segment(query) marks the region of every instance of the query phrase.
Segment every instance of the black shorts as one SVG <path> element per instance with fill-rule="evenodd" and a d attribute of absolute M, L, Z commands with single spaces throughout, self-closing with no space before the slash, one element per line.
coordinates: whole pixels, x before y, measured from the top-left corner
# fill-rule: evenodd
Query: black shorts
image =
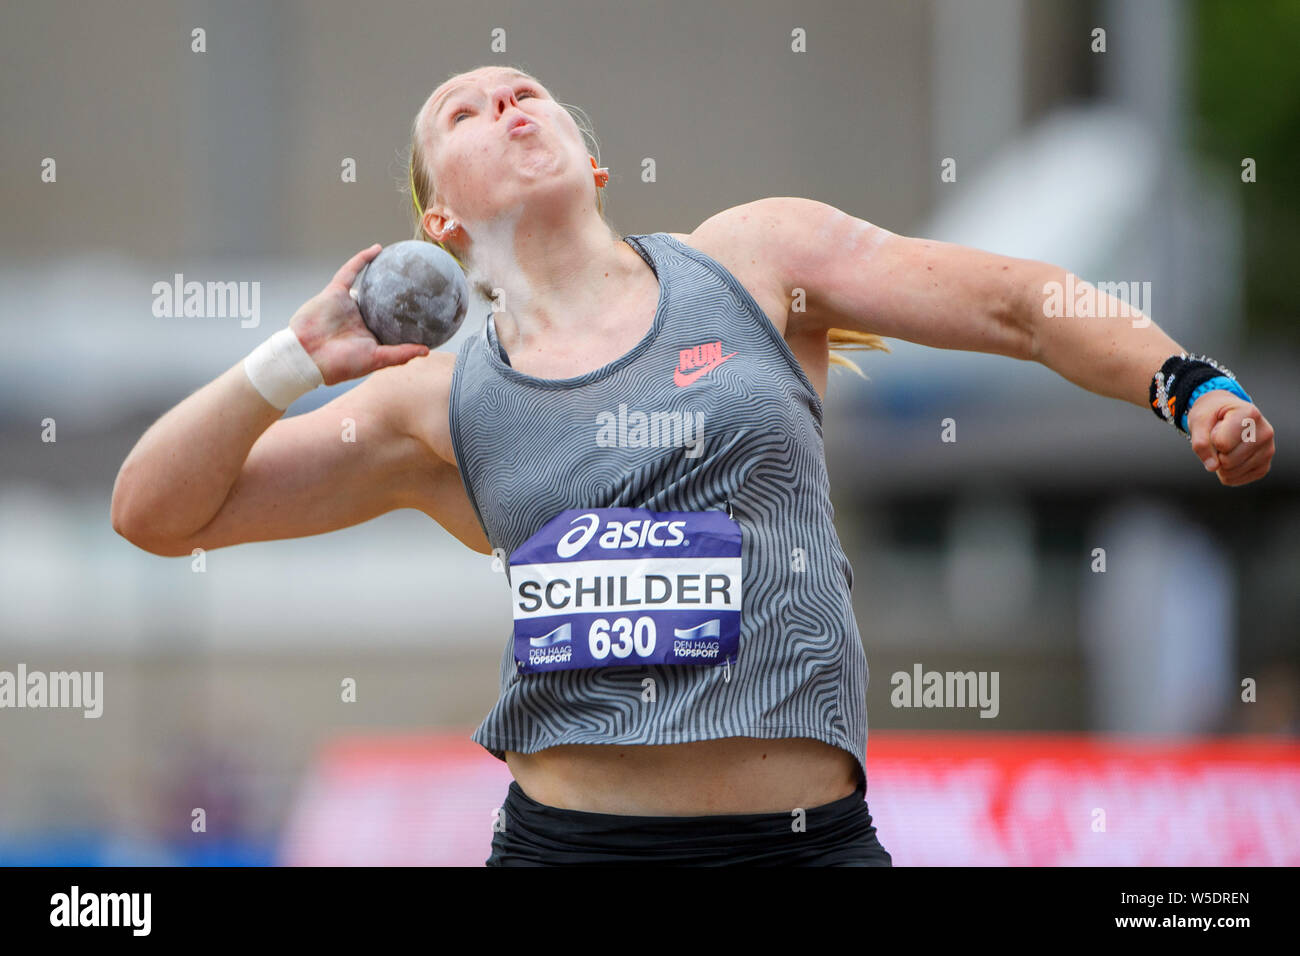
<path fill-rule="evenodd" d="M 795 812 L 693 816 L 635 816 L 591 813 L 551 807 L 530 799 L 514 781 L 510 783 L 486 866 L 606 865 L 781 866 L 892 866 L 891 855 L 879 844 L 862 788 L 844 798 L 805 811 L 802 820 Z"/>

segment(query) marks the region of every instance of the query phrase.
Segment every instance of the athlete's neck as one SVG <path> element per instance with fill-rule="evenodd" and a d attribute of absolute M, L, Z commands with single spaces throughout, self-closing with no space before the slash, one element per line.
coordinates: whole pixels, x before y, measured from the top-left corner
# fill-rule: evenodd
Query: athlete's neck
<path fill-rule="evenodd" d="M 589 210 L 573 220 L 559 223 L 552 217 L 541 223 L 520 206 L 490 221 L 464 223 L 472 244 L 470 278 L 475 281 L 486 280 L 496 292 L 493 319 L 498 337 L 507 351 L 529 351 L 557 337 L 571 340 L 597 317 L 608 313 L 646 264 L 636 252 L 618 238 L 600 217 Z"/>

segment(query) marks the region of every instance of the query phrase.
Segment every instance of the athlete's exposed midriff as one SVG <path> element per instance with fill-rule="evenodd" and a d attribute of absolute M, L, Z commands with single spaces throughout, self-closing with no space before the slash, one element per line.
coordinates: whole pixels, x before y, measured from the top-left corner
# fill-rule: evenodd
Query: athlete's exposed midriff
<path fill-rule="evenodd" d="M 764 739 L 733 737 L 661 746 L 561 745 L 529 755 L 506 751 L 507 763 L 518 785 L 534 800 L 554 807 L 598 813 L 657 816 L 784 812 L 827 804 L 855 792 L 857 763 L 847 751 L 809 738 Z"/>

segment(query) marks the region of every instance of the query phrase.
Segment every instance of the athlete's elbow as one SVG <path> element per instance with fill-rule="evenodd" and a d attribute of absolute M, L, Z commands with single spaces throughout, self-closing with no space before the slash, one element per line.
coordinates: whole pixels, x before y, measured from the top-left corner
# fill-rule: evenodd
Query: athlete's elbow
<path fill-rule="evenodd" d="M 166 557 L 187 556 L 193 552 L 188 542 L 160 534 L 147 515 L 131 508 L 128 496 L 115 489 L 110 511 L 110 522 L 114 532 L 134 546 L 151 554 Z"/>
<path fill-rule="evenodd" d="M 1050 268 L 1041 263 L 1026 261 L 1010 276 L 1004 286 L 1003 295 L 997 298 L 998 315 L 996 320 L 1005 346 L 1003 353 L 1020 360 L 1042 362 L 1043 356 L 1045 311 L 1044 306 L 1044 286 L 1050 279 Z"/>
<path fill-rule="evenodd" d="M 189 556 L 192 552 L 192 534 L 177 533 L 176 529 L 167 527 L 167 516 L 175 514 L 175 509 L 167 506 L 167 498 L 151 491 L 149 481 L 139 473 L 129 457 L 118 472 L 111 497 L 109 521 L 114 532 L 134 546 L 149 553 L 166 557 Z"/>
<path fill-rule="evenodd" d="M 113 529 L 118 535 L 137 548 L 154 555 L 164 557 L 182 557 L 191 555 L 193 550 L 187 542 L 158 536 L 150 532 L 146 523 L 129 520 L 114 512 L 111 520 Z"/>
<path fill-rule="evenodd" d="M 145 550 L 152 550 L 143 543 L 146 523 L 140 515 L 138 508 L 133 506 L 130 486 L 124 468 L 119 474 L 112 493 L 110 508 L 110 521 L 113 531 L 130 543 Z"/>

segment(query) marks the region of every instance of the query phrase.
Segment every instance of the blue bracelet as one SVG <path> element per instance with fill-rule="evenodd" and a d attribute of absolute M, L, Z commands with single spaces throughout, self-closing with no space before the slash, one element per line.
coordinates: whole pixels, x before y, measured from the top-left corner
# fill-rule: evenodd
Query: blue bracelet
<path fill-rule="evenodd" d="M 1253 404 L 1253 400 L 1238 383 L 1235 379 L 1222 376 L 1217 376 L 1206 381 L 1195 389 L 1189 398 L 1186 411 L 1181 418 L 1179 426 L 1180 430 L 1187 434 L 1187 426 L 1188 414 L 1200 396 L 1212 390 L 1226 390 Z"/>

